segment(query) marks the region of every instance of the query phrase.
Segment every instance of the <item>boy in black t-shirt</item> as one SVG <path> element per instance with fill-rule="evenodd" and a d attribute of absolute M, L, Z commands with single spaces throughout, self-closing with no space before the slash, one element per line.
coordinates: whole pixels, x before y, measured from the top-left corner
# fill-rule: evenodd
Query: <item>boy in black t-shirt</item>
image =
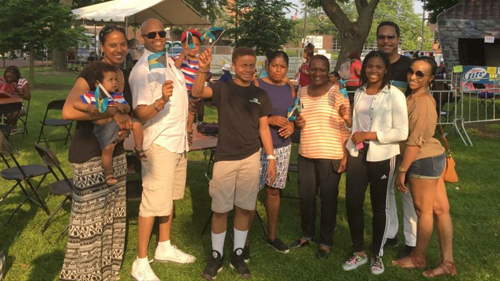
<path fill-rule="evenodd" d="M 243 258 L 243 250 L 248 231 L 250 211 L 255 209 L 258 190 L 261 141 L 270 161 L 267 173 L 268 184 L 272 185 L 276 175 L 276 166 L 271 135 L 268 123 L 268 116 L 274 111 L 269 97 L 265 91 L 253 85 L 251 81 L 255 72 L 256 56 L 252 49 L 244 47 L 235 49 L 232 58 L 232 66 L 235 71 L 235 79 L 231 81 L 213 84 L 208 87 L 204 86 L 205 78 L 212 58 L 210 49 L 206 49 L 199 57 L 199 70 L 192 91 L 193 97 L 212 98 L 212 103 L 218 108 L 219 133 L 212 179 L 210 183 L 209 192 L 212 198 L 212 246 L 213 250 L 206 267 L 200 276 L 207 280 L 213 280 L 222 268 L 222 261 L 223 249 L 227 225 L 227 214 L 235 205 L 234 230 L 234 245 L 230 265 L 244 278 L 250 278 L 250 272 Z"/>

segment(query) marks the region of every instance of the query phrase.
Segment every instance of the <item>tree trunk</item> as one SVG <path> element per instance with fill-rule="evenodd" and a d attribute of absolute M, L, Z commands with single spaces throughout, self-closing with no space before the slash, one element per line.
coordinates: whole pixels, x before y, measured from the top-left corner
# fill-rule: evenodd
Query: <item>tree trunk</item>
<path fill-rule="evenodd" d="M 67 71 L 67 53 L 66 51 L 54 50 L 56 49 L 52 50 L 52 71 L 57 71 L 62 72 Z"/>
<path fill-rule="evenodd" d="M 338 70 L 343 62 L 345 62 L 350 52 L 357 51 L 361 53 L 367 37 L 371 28 L 375 8 L 376 8 L 380 0 L 372 0 L 369 2 L 366 0 L 354 0 L 358 14 L 358 20 L 355 22 L 351 22 L 339 5 L 336 0 L 321 0 L 321 4 L 325 12 L 336 27 L 339 32 L 339 35 L 341 43 L 341 48 L 335 69 Z"/>
<path fill-rule="evenodd" d="M 35 83 L 34 66 L 35 68 L 34 59 L 35 54 L 34 47 L 32 46 L 30 46 L 30 50 L 29 67 L 29 85 L 30 89 L 34 89 Z"/>
<path fill-rule="evenodd" d="M 349 55 L 353 51 L 357 51 L 360 53 L 362 52 L 368 33 L 364 34 L 360 34 L 354 26 L 357 24 L 351 24 L 351 26 L 346 28 L 342 28 L 342 29 L 338 27 L 340 36 L 341 47 L 340 51 L 335 68 L 338 71 L 342 63 L 346 61 Z"/>

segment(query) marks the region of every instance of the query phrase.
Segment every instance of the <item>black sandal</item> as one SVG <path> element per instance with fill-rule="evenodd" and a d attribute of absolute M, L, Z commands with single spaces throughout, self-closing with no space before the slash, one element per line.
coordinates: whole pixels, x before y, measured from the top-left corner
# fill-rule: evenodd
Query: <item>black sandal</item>
<path fill-rule="evenodd" d="M 110 186 L 117 184 L 117 179 L 112 171 L 108 172 L 106 172 L 105 175 L 106 184 Z"/>
<path fill-rule="evenodd" d="M 147 157 L 144 151 L 145 150 L 138 150 L 135 148 L 134 147 L 134 152 L 133 154 L 142 162 L 147 162 Z"/>

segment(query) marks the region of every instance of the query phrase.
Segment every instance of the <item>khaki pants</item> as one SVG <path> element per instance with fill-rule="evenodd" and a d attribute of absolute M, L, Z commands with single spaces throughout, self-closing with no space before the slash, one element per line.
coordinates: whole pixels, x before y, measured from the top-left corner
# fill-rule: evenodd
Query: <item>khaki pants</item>
<path fill-rule="evenodd" d="M 139 213 L 140 216 L 145 217 L 158 216 L 156 217 L 169 216 L 171 213 L 174 200 L 178 200 L 183 198 L 185 189 L 187 168 L 187 153 L 177 153 L 171 152 L 163 147 L 154 143 L 149 149 L 145 151 L 148 160 L 142 164 L 142 170 L 143 190 Z"/>

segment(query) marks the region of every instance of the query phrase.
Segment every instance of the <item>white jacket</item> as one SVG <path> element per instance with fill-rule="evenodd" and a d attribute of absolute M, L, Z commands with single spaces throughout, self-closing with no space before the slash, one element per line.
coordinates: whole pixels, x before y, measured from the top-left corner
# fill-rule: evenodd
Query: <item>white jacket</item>
<path fill-rule="evenodd" d="M 386 160 L 396 155 L 400 154 L 399 142 L 407 139 L 408 135 L 408 117 L 406 99 L 403 93 L 397 88 L 393 86 L 389 87 L 385 86 L 373 99 L 371 111 L 371 131 L 376 132 L 378 140 L 374 140 L 369 141 L 369 148 L 367 156 L 367 161 L 372 162 L 376 162 Z M 361 87 L 355 92 L 353 116 L 352 133 L 358 131 L 359 125 L 356 114 L 359 102 L 366 94 L 366 85 Z M 346 147 L 352 157 L 358 157 L 359 152 L 350 137 Z"/>

